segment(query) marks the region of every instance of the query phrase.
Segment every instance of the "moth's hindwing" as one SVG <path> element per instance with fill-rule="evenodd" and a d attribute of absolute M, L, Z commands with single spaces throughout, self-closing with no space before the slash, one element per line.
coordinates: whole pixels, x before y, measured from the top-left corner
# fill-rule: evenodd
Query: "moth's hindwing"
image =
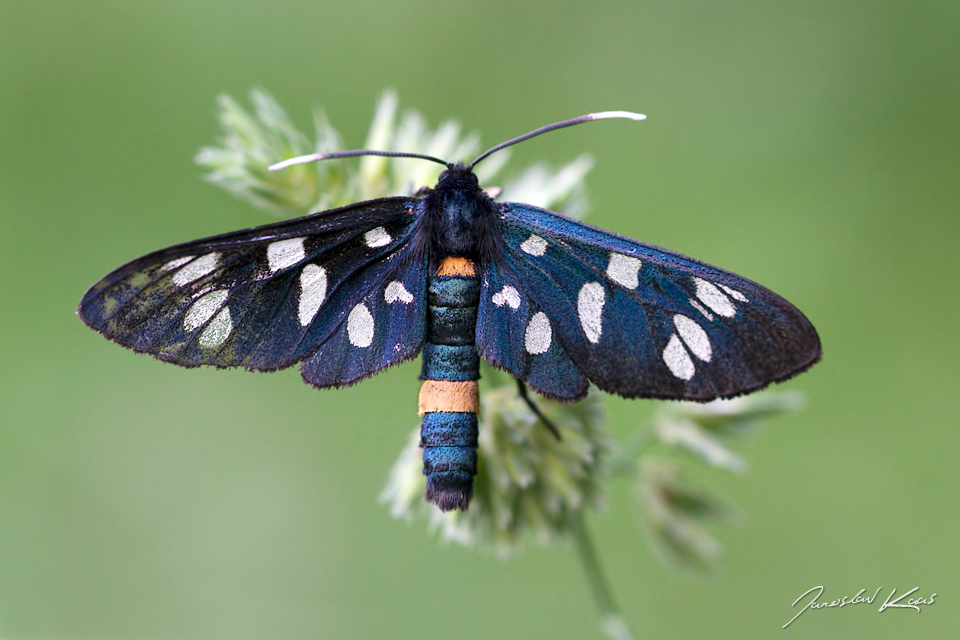
<path fill-rule="evenodd" d="M 419 202 L 411 198 L 384 198 L 291 220 L 187 243 L 138 258 L 108 275 L 85 294 L 78 309 L 81 319 L 106 337 L 125 346 L 183 366 L 211 365 L 273 371 L 293 364 L 312 354 L 346 320 L 346 313 L 379 286 L 401 264 L 407 264 L 419 218 Z"/>
<path fill-rule="evenodd" d="M 384 265 L 369 279 L 376 283 L 363 298 L 354 304 L 337 305 L 337 312 L 341 317 L 339 328 L 325 340 L 319 349 L 300 365 L 304 380 L 317 387 L 334 387 L 350 385 L 386 367 L 415 357 L 422 349 L 426 334 L 428 256 L 424 255 L 410 260 L 393 270 L 392 265 Z"/>
<path fill-rule="evenodd" d="M 587 378 L 561 345 L 554 324 L 507 265 L 491 262 L 483 271 L 476 334 L 476 345 L 480 354 L 491 364 L 508 372 L 517 378 L 525 381 L 542 395 L 562 401 L 572 401 L 584 398 L 588 387 Z"/>
<path fill-rule="evenodd" d="M 640 243 L 529 205 L 505 202 L 502 206 L 503 267 L 491 264 L 484 276 L 485 289 L 479 306 L 483 324 L 478 327 L 478 347 L 486 358 L 541 389 L 546 376 L 540 375 L 538 359 L 550 360 L 549 368 L 561 374 L 548 394 L 561 397 L 578 396 L 581 382 L 568 368 L 554 363 L 570 361 L 601 389 L 628 397 L 704 400 L 746 393 L 800 373 L 818 361 L 822 352 L 816 331 L 802 313 L 784 299 L 752 281 L 664 249 Z M 538 354 L 550 335 L 550 348 Z M 497 326 L 509 327 L 498 339 Z M 516 306 L 501 303 L 518 297 Z"/>

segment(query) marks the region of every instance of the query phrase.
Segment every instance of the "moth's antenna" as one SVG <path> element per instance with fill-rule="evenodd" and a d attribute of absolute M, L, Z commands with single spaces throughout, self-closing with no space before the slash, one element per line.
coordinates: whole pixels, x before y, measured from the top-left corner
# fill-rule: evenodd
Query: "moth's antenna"
<path fill-rule="evenodd" d="M 368 150 L 350 150 L 344 151 L 325 153 L 316 153 L 292 158 L 273 164 L 268 167 L 270 171 L 277 171 L 292 166 L 322 160 L 337 158 L 344 158 L 362 156 L 372 156 L 418 158 L 438 163 L 450 168 L 451 164 L 445 161 L 432 156 L 414 153 Z"/>
<path fill-rule="evenodd" d="M 523 135 L 500 144 L 483 153 L 468 166 L 470 170 L 478 163 L 490 155 L 502 149 L 528 139 L 556 129 L 567 127 L 594 120 L 617 118 L 622 118 L 640 121 L 647 119 L 645 115 L 624 111 L 609 111 L 584 115 L 580 117 L 555 123 L 542 127 Z"/>

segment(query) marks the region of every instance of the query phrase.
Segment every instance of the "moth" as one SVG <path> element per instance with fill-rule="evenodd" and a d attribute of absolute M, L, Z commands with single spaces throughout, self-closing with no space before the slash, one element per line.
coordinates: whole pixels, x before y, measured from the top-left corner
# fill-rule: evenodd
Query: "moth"
<path fill-rule="evenodd" d="M 822 357 L 816 329 L 799 310 L 778 295 L 749 279 L 665 249 L 641 243 L 528 204 L 495 201 L 482 187 L 472 169 L 491 153 L 551 130 L 605 118 L 645 119 L 641 114 L 617 111 L 590 114 L 543 127 L 493 147 L 467 165 L 420 154 L 364 150 L 308 155 L 278 163 L 271 170 L 310 161 L 366 155 L 419 158 L 445 165 L 437 184 L 410 197 L 384 197 L 285 221 L 181 244 L 140 257 L 110 273 L 86 292 L 79 305 L 79 318 L 107 338 L 129 348 L 184 367 L 204 365 L 271 371 L 299 364 L 304 381 L 318 388 L 344 387 L 422 354 L 419 407 L 427 499 L 443 510 L 468 509 L 477 462 L 479 358 L 517 378 L 523 396 L 538 415 L 525 385 L 547 398 L 571 402 L 584 398 L 589 384 L 622 397 L 704 401 L 746 394 L 805 371 Z"/>

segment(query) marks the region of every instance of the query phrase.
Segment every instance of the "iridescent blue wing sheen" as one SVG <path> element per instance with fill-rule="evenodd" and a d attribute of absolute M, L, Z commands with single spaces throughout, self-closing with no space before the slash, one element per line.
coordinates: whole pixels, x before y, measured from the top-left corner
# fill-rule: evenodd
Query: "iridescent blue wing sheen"
<path fill-rule="evenodd" d="M 588 387 L 587 377 L 571 358 L 553 335 L 553 324 L 524 286 L 514 270 L 504 261 L 490 261 L 482 269 L 481 295 L 478 312 L 475 342 L 479 353 L 491 364 L 526 382 L 542 395 L 561 401 L 575 401 L 585 397 Z"/>
<path fill-rule="evenodd" d="M 499 339 L 492 325 L 477 328 L 480 353 L 523 379 L 534 371 L 540 385 L 527 378 L 538 389 L 550 375 L 539 371 L 537 359 L 546 356 L 559 363 L 551 396 L 577 395 L 581 382 L 570 370 L 570 361 L 601 389 L 624 396 L 704 401 L 746 393 L 798 374 L 820 360 L 821 346 L 815 329 L 799 310 L 775 293 L 747 279 L 670 251 L 643 244 L 527 204 L 502 203 L 502 265 L 491 264 L 484 273 L 486 288 L 480 304 L 480 317 L 510 327 Z M 506 314 L 504 305 L 497 305 L 502 284 L 516 288 L 521 303 Z M 538 337 L 532 353 L 525 339 L 532 334 Z M 536 315 L 538 308 L 547 316 L 548 329 Z M 535 353 L 549 342 L 549 348 L 542 354 Z"/>
<path fill-rule="evenodd" d="M 419 200 L 412 198 L 384 198 L 247 230 L 225 234 L 164 249 L 131 262 L 109 274 L 85 294 L 77 312 L 86 323 L 112 341 L 182 366 L 212 365 L 260 370 L 277 370 L 306 359 L 340 328 L 354 307 L 403 271 L 408 278 L 417 275 L 412 254 L 421 212 Z M 411 325 L 402 345 L 376 344 L 383 352 L 353 370 L 370 376 L 377 369 L 416 355 L 422 343 L 425 305 L 418 304 L 419 313 L 405 316 Z M 420 283 L 409 281 L 408 291 L 425 288 L 425 275 Z M 400 339 L 398 329 L 391 324 L 391 335 Z"/>
<path fill-rule="evenodd" d="M 354 304 L 337 305 L 337 314 L 341 317 L 339 328 L 307 359 L 301 363 L 301 372 L 305 381 L 317 387 L 336 387 L 350 385 L 385 367 L 413 358 L 421 351 L 425 339 L 427 306 L 426 295 L 429 258 L 425 255 L 412 256 L 394 268 L 387 267 L 371 274 L 374 286 L 361 288 L 367 293 Z"/>

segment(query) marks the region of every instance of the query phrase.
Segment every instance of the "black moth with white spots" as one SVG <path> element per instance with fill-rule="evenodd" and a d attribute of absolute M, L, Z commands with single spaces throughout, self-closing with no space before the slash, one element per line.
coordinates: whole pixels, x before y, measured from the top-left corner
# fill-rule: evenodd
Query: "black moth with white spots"
<path fill-rule="evenodd" d="M 300 364 L 304 380 L 318 387 L 346 386 L 418 355 L 428 340 L 429 289 L 444 258 L 465 258 L 476 267 L 481 289 L 471 320 L 474 352 L 550 398 L 572 401 L 584 397 L 589 382 L 621 396 L 703 401 L 740 395 L 790 377 L 815 364 L 822 356 L 818 334 L 802 313 L 780 296 L 743 277 L 664 249 L 637 242 L 527 204 L 494 202 L 481 188 L 471 168 L 493 151 L 551 129 L 605 117 L 642 118 L 625 112 L 606 112 L 548 126 L 492 149 L 468 166 L 448 164 L 436 187 L 414 197 L 381 198 L 274 224 L 182 244 L 139 258 L 109 274 L 85 294 L 78 309 L 82 320 L 114 342 L 182 366 L 210 365 L 268 371 Z M 426 156 L 360 151 L 307 157 L 303 161 L 365 154 Z"/>

